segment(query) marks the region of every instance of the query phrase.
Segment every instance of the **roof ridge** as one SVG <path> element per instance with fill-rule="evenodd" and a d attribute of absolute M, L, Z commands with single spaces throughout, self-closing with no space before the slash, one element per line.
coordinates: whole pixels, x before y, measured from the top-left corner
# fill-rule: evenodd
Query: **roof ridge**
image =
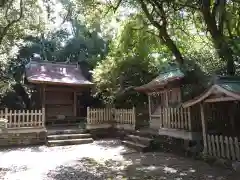
<path fill-rule="evenodd" d="M 79 68 L 80 65 L 77 63 L 70 63 L 72 64 L 68 63 L 60 62 L 44 61 L 39 61 L 41 62 L 37 61 L 35 61 L 33 60 L 28 63 L 32 64 L 30 63 L 44 65 L 46 64 L 47 66 L 48 64 L 53 65 L 64 66 L 68 66 L 73 67 L 73 66 L 77 68 Z"/>

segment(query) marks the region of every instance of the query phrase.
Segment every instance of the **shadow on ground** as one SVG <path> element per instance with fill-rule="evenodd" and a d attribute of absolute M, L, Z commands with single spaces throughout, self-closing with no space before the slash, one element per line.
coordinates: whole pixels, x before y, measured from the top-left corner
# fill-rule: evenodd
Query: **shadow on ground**
<path fill-rule="evenodd" d="M 162 153 L 153 154 L 151 153 L 142 154 L 136 153 L 132 154 L 124 155 L 124 161 L 120 161 L 108 160 L 101 163 L 91 158 L 83 158 L 76 161 L 66 166 L 62 166 L 58 167 L 55 171 L 49 172 L 48 178 L 56 180 L 63 180 L 67 179 L 76 180 L 74 179 L 83 180 L 123 180 L 127 179 L 132 180 L 197 180 L 235 180 L 239 179 L 235 177 L 231 170 L 224 170 L 219 168 L 215 168 L 211 167 L 203 162 L 197 161 L 193 161 L 189 159 L 178 157 L 170 154 Z"/>

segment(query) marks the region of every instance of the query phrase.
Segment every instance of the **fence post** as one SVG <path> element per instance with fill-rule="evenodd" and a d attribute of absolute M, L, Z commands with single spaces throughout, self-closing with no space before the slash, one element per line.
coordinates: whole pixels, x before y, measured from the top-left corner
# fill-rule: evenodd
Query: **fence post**
<path fill-rule="evenodd" d="M 44 118 L 46 118 L 45 113 L 45 108 L 43 106 L 42 111 L 42 127 L 45 127 L 45 123 L 46 119 Z M 27 113 L 27 115 L 28 115 L 28 114 Z"/>
<path fill-rule="evenodd" d="M 4 119 L 8 119 L 8 108 L 5 108 Z"/>
<path fill-rule="evenodd" d="M 90 107 L 87 107 L 87 126 L 89 124 L 90 118 Z"/>
<path fill-rule="evenodd" d="M 135 130 L 136 122 L 136 110 L 134 106 L 133 107 L 132 115 L 133 121 L 133 127 Z"/>

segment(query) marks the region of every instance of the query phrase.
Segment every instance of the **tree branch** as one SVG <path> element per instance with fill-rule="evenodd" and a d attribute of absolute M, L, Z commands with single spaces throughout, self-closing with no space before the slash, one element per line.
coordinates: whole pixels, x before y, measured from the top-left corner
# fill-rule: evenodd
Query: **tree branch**
<path fill-rule="evenodd" d="M 20 0 L 20 9 L 19 16 L 18 18 L 13 20 L 10 22 L 4 27 L 3 28 L 1 32 L 0 39 L 0 44 L 1 44 L 9 29 L 15 24 L 20 21 L 23 16 L 23 0 Z"/>
<path fill-rule="evenodd" d="M 7 2 L 7 0 L 1 0 L 0 3 L 0 8 L 3 8 Z"/>
<path fill-rule="evenodd" d="M 156 21 L 155 21 L 153 16 L 150 13 L 148 9 L 146 4 L 145 4 L 144 0 L 139 0 L 141 7 L 147 18 L 152 24 L 152 25 L 158 29 L 159 36 L 158 36 L 162 41 L 168 48 L 173 54 L 175 57 L 177 62 L 181 65 L 185 62 L 184 61 L 183 57 L 181 53 L 174 42 L 173 41 L 169 35 L 167 31 L 167 23 L 166 16 L 165 12 L 163 8 L 163 4 L 161 2 L 154 5 L 158 7 L 159 12 L 161 16 L 162 24 L 160 24 Z M 151 0 L 147 0 L 148 2 Z"/>

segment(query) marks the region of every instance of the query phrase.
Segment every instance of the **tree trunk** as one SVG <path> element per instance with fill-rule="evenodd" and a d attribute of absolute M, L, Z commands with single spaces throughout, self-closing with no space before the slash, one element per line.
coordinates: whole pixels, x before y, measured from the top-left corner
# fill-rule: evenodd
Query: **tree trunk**
<path fill-rule="evenodd" d="M 170 37 L 168 33 L 167 33 L 165 29 L 157 29 L 159 30 L 160 38 L 163 42 L 173 54 L 175 56 L 176 60 L 179 64 L 179 65 L 183 65 L 184 61 L 184 59 L 181 53 L 174 42 L 173 41 Z"/>
<path fill-rule="evenodd" d="M 234 53 L 227 43 L 225 38 L 223 34 L 220 29 L 218 29 L 217 23 L 215 18 L 215 14 L 212 14 L 210 9 L 210 5 L 209 1 L 203 1 L 202 4 L 201 12 L 206 25 L 208 30 L 210 33 L 215 47 L 220 58 L 226 61 L 227 63 L 227 71 L 228 75 L 234 75 L 235 73 L 234 57 L 233 56 Z"/>

